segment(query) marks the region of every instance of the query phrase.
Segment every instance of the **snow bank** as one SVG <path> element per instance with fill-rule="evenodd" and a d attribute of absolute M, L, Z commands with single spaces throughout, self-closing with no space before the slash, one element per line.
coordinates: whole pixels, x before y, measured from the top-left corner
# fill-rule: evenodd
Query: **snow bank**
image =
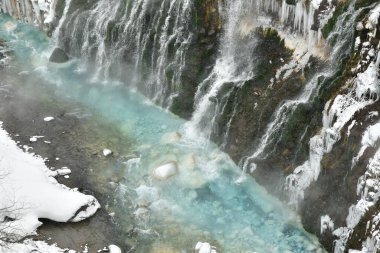
<path fill-rule="evenodd" d="M 93 215 L 100 207 L 98 201 L 92 196 L 83 194 L 58 183 L 53 176 L 57 173 L 52 173 L 46 166 L 43 159 L 23 152 L 1 127 L 1 121 L 0 124 L 0 210 L 6 210 L 0 213 L 0 221 L 7 220 L 6 222 L 0 223 L 6 233 L 10 233 L 14 234 L 14 239 L 19 239 L 35 233 L 36 230 L 42 223 L 37 219 L 44 218 L 59 222 L 77 222 L 85 219 Z M 58 171 L 66 173 L 67 171 Z"/>
<path fill-rule="evenodd" d="M 23 243 L 17 243 L 7 244 L 2 247 L 0 245 L 0 253 L 32 253 L 30 252 L 37 253 L 62 253 L 66 252 L 70 253 L 75 251 L 69 251 L 62 249 L 59 248 L 54 245 L 48 245 L 46 242 L 40 241 L 25 240 Z"/>

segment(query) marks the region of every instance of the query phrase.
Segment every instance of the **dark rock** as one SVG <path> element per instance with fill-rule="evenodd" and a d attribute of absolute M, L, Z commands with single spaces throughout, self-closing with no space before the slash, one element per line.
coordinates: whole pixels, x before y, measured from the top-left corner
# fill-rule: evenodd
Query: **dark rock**
<path fill-rule="evenodd" d="M 61 63 L 67 62 L 69 59 L 68 55 L 65 52 L 65 51 L 60 48 L 55 48 L 51 55 L 49 59 L 50 62 Z"/>
<path fill-rule="evenodd" d="M 286 3 L 290 5 L 296 5 L 296 0 L 286 0 Z"/>

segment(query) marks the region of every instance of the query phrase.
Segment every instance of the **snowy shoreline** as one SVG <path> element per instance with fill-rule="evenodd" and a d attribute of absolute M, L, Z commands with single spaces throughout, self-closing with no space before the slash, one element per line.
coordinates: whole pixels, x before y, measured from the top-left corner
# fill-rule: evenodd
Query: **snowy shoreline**
<path fill-rule="evenodd" d="M 95 214 L 100 207 L 99 203 L 93 196 L 83 194 L 74 189 L 71 189 L 61 184 L 53 177 L 58 175 L 46 167 L 43 158 L 23 151 L 10 137 L 6 131 L 2 129 L 2 123 L 0 122 L 0 213 L 0 238 L 4 237 L 14 242 L 19 241 L 28 236 L 36 234 L 36 229 L 43 224 L 38 220 L 41 218 L 59 222 L 78 222 L 88 218 Z M 0 252 L 29 252 L 32 250 L 37 250 L 37 252 L 63 252 L 63 250 L 53 246 L 49 246 L 43 242 L 35 242 L 27 239 L 24 244 L 16 243 L 0 243 Z"/>

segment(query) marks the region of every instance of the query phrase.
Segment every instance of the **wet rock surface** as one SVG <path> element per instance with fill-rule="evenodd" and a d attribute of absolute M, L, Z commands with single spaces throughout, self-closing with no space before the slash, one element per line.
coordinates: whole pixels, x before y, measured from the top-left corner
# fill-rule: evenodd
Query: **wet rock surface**
<path fill-rule="evenodd" d="M 50 62 L 59 63 L 64 63 L 68 61 L 69 59 L 68 55 L 67 55 L 63 49 L 59 48 L 55 48 L 52 53 L 49 59 Z"/>

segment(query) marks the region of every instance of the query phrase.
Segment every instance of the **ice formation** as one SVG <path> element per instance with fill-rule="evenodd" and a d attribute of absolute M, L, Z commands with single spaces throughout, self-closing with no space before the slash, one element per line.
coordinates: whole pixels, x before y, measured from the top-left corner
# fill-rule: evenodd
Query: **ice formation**
<path fill-rule="evenodd" d="M 345 245 L 350 235 L 361 219 L 366 212 L 378 202 L 380 195 L 379 186 L 380 188 L 380 150 L 379 148 L 370 162 L 367 167 L 367 170 L 364 175 L 359 178 L 357 186 L 357 193 L 360 198 L 356 204 L 350 207 L 348 216 L 346 220 L 347 227 L 337 229 L 334 233 L 339 239 L 336 241 L 335 252 L 344 252 Z M 378 228 L 380 217 L 378 213 L 377 215 L 373 217 L 367 225 L 367 229 L 373 237 L 367 239 L 363 244 L 362 252 L 376 252 L 367 249 L 378 249 L 380 245 L 380 240 Z"/>
<path fill-rule="evenodd" d="M 332 16 L 333 12 L 335 11 L 335 7 L 333 6 L 332 1 L 328 1 L 328 7 L 324 10 L 319 10 L 321 5 L 322 0 L 312 0 L 309 4 L 304 0 L 296 1 L 295 5 L 288 4 L 286 0 L 282 0 L 281 4 L 276 0 L 260 0 L 259 3 L 260 7 L 265 11 L 278 13 L 281 23 L 285 24 L 289 23 L 292 24 L 294 29 L 302 33 L 305 38 L 308 42 L 308 47 L 310 48 L 317 44 L 321 43 L 322 35 L 322 29 L 327 22 Z M 317 10 L 319 11 L 318 15 L 319 24 L 318 25 L 314 23 L 314 16 Z"/>
<path fill-rule="evenodd" d="M 369 126 L 364 133 L 362 138 L 361 145 L 362 145 L 360 150 L 357 156 L 353 158 L 352 165 L 352 167 L 354 167 L 365 151 L 368 147 L 374 147 L 376 142 L 379 140 L 380 136 L 380 123 L 377 123 L 377 124 Z"/>
<path fill-rule="evenodd" d="M 327 215 L 323 215 L 325 216 L 321 216 L 321 224 L 320 233 L 322 234 L 327 230 L 333 231 L 334 229 L 334 221 Z"/>
<path fill-rule="evenodd" d="M 378 99 L 380 82 L 378 74 L 378 66 L 373 61 L 364 72 L 358 74 L 356 79 L 352 83 L 352 89 L 346 94 L 340 94 L 326 104 L 323 114 L 323 128 L 319 134 L 310 139 L 310 152 L 309 159 L 302 165 L 296 168 L 293 173 L 286 178 L 286 187 L 290 194 L 290 203 L 295 205 L 304 198 L 304 191 L 312 182 L 317 180 L 320 172 L 320 163 L 325 153 L 329 153 L 332 149 L 334 144 L 341 138 L 341 131 L 346 124 L 351 120 L 355 113 L 369 105 L 374 103 Z"/>

